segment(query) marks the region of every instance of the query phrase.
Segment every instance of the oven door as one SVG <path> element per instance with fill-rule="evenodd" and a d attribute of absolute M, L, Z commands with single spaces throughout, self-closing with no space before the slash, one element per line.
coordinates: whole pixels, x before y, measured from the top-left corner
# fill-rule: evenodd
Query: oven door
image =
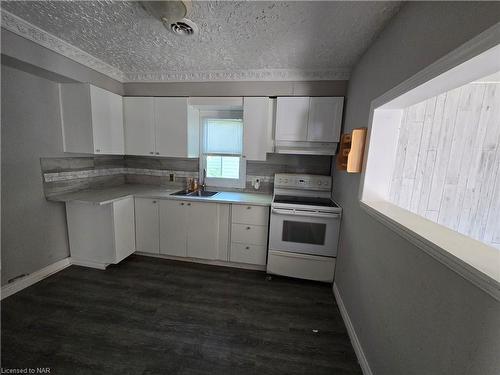
<path fill-rule="evenodd" d="M 271 211 L 270 234 L 269 250 L 273 250 L 331 257 L 337 256 L 337 251 L 341 213 L 323 212 L 316 210 L 311 210 L 276 208 L 273 207 Z"/>

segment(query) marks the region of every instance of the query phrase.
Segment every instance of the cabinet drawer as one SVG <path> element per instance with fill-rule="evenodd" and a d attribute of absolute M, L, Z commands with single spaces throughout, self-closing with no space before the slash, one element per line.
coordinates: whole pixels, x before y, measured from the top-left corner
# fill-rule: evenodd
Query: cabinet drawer
<path fill-rule="evenodd" d="M 231 241 L 232 242 L 251 244 L 258 245 L 267 245 L 267 226 L 259 226 L 243 224 L 232 224 Z"/>
<path fill-rule="evenodd" d="M 230 261 L 232 262 L 247 263 L 251 264 L 264 265 L 266 264 L 267 250 L 266 246 L 259 245 L 255 245 L 239 243 L 231 243 Z"/>
<path fill-rule="evenodd" d="M 263 225 L 267 226 L 268 224 L 269 207 L 264 206 L 246 205 L 232 204 L 232 222 L 235 223 L 247 224 L 258 225 Z"/>

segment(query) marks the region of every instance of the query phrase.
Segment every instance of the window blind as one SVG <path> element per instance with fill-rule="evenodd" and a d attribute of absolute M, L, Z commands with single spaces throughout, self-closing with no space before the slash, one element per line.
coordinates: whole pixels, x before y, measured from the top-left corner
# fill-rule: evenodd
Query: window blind
<path fill-rule="evenodd" d="M 204 153 L 207 154 L 230 155 L 242 155 L 243 133 L 243 123 L 241 119 L 204 119 Z"/>

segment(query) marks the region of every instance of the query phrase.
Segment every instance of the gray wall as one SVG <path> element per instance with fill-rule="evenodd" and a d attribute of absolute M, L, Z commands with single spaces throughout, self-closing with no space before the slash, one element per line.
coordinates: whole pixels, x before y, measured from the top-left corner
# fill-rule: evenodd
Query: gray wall
<path fill-rule="evenodd" d="M 337 81 L 311 81 L 295 82 L 291 81 L 285 82 L 262 81 L 258 82 L 248 81 L 224 82 L 183 82 L 161 83 L 124 83 L 124 95 L 127 96 L 345 96 L 348 81 L 339 80 Z"/>
<path fill-rule="evenodd" d="M 1 183 L 2 275 L 1 282 L 3 286 L 9 279 L 36 271 L 69 255 L 64 204 L 47 202 L 44 196 L 40 161 L 40 157 L 63 156 L 57 84 L 44 79 L 2 65 L 1 100 Z"/>
<path fill-rule="evenodd" d="M 466 375 L 498 375 L 500 370 L 500 304 L 490 296 L 365 213 L 360 207 L 357 194 L 361 175 L 334 172 L 334 197 L 344 209 L 340 247 L 335 280 L 374 375 Z M 406 4 L 361 59 L 354 70 L 349 84 L 345 120 L 345 130 L 367 125 L 371 101 L 494 24 L 500 19 L 500 3 L 414 2 Z"/>

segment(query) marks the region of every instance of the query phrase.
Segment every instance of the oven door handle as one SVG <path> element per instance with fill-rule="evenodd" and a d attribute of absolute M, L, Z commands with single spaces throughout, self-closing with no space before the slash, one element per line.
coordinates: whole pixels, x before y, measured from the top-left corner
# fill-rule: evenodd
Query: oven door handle
<path fill-rule="evenodd" d="M 284 209 L 272 208 L 272 213 L 283 215 L 291 215 L 300 216 L 311 217 L 334 218 L 340 218 L 341 215 L 337 213 L 332 213 L 313 211 L 300 210 L 288 209 Z"/>

